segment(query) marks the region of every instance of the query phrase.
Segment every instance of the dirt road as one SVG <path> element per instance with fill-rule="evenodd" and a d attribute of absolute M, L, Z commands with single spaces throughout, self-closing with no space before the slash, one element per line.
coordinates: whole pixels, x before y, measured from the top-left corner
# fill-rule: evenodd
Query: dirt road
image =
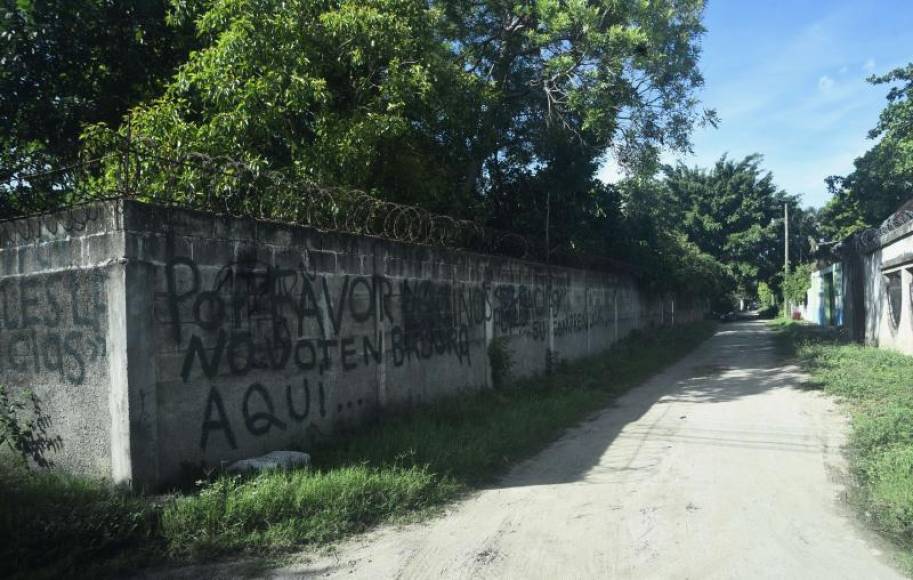
<path fill-rule="evenodd" d="M 570 432 L 542 453 L 513 470 L 498 486 L 479 492 L 431 523 L 387 528 L 342 544 L 337 552 L 274 571 L 276 575 L 360 578 L 514 578 L 518 579 L 597 578 L 898 578 L 870 534 L 861 529 L 842 500 L 845 464 L 840 452 L 847 424 L 834 402 L 816 391 L 802 389 L 802 375 L 793 367 L 783 365 L 774 348 L 771 334 L 761 322 L 741 322 L 721 326 L 720 331 L 685 360 L 619 399 L 616 405 Z"/>

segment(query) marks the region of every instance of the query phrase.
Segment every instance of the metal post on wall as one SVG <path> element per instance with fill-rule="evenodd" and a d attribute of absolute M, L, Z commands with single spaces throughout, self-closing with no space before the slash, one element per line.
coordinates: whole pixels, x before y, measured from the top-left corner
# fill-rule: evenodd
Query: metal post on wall
<path fill-rule="evenodd" d="M 126 123 L 126 127 L 127 131 L 124 143 L 124 148 L 123 155 L 121 159 L 120 177 L 121 183 L 119 184 L 121 189 L 120 194 L 126 197 L 131 197 L 131 182 L 130 178 L 131 166 L 131 162 L 130 158 L 132 146 L 132 117 L 128 112 Z"/>

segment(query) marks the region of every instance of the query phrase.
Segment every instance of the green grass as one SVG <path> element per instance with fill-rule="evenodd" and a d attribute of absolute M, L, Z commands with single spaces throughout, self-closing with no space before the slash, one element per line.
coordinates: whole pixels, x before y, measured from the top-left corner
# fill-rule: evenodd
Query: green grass
<path fill-rule="evenodd" d="M 229 554 L 270 555 L 304 545 L 327 543 L 391 519 L 418 517 L 499 476 L 509 465 L 538 451 L 568 428 L 609 403 L 616 396 L 684 355 L 713 332 L 713 323 L 700 323 L 633 336 L 606 353 L 571 364 L 562 364 L 550 375 L 514 381 L 502 389 L 461 395 L 394 416 L 312 451 L 315 465 L 305 470 L 265 473 L 246 478 L 223 475 L 201 485 L 197 491 L 158 498 L 139 497 L 97 482 L 57 475 L 0 471 L 0 577 L 17 571 L 22 577 L 53 576 L 76 569 L 90 571 L 93 576 L 122 572 L 125 568 L 157 561 L 185 562 Z"/>
<path fill-rule="evenodd" d="M 902 561 L 909 570 L 913 570 L 913 454 L 913 357 L 886 350 L 849 343 L 836 332 L 811 326 L 792 323 L 780 325 L 781 346 L 787 351 L 796 355 L 800 364 L 810 373 L 813 383 L 841 399 L 848 405 L 852 418 L 852 430 L 850 438 L 850 462 L 857 486 L 852 496 L 874 527 L 889 537 L 903 549 Z"/>
<path fill-rule="evenodd" d="M 156 535 L 156 514 L 153 505 L 146 499 L 112 487 L 106 483 L 56 473 L 30 472 L 0 464 L 0 577 L 54 578 L 74 574 L 73 570 L 80 570 L 85 577 L 93 576 L 99 564 L 102 572 L 109 574 L 122 568 L 126 553 L 144 554 L 162 545 Z M 136 557 L 129 557 L 131 565 L 138 563 Z"/>

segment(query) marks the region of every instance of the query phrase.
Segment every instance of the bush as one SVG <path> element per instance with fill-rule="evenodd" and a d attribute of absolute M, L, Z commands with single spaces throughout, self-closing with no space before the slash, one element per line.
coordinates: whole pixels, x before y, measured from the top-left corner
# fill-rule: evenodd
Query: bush
<path fill-rule="evenodd" d="M 811 278 L 812 264 L 799 264 L 784 277 L 783 287 L 784 297 L 786 301 L 792 304 L 797 304 L 804 303 L 807 292 L 811 284 Z"/>

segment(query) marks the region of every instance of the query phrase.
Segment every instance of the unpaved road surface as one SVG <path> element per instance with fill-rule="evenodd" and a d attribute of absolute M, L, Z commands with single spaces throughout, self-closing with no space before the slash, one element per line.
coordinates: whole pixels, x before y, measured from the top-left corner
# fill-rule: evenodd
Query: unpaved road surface
<path fill-rule="evenodd" d="M 829 578 L 899 578 L 868 532 L 861 529 L 843 500 L 845 463 L 841 453 L 847 421 L 832 399 L 802 386 L 803 377 L 795 367 L 785 366 L 774 348 L 772 334 L 762 322 L 739 322 L 721 326 L 720 331 L 685 360 L 620 398 L 616 404 L 566 435 L 536 457 L 520 465 L 494 487 L 480 492 L 430 523 L 385 528 L 340 545 L 337 551 L 274 571 L 276 575 L 377 579 L 382 578 Z"/>
<path fill-rule="evenodd" d="M 273 577 L 390 578 L 503 578 L 528 579 L 602 578 L 747 578 L 844 579 L 899 578 L 871 534 L 860 528 L 843 498 L 845 463 L 841 453 L 847 421 L 832 399 L 802 386 L 804 376 L 794 367 L 785 365 L 775 350 L 771 333 L 762 322 L 739 322 L 721 326 L 719 332 L 686 359 L 620 398 L 616 403 L 512 471 L 498 485 L 475 494 L 431 522 L 400 527 L 389 526 L 341 544 L 333 553 L 304 556 L 296 563 L 270 573 Z"/>

